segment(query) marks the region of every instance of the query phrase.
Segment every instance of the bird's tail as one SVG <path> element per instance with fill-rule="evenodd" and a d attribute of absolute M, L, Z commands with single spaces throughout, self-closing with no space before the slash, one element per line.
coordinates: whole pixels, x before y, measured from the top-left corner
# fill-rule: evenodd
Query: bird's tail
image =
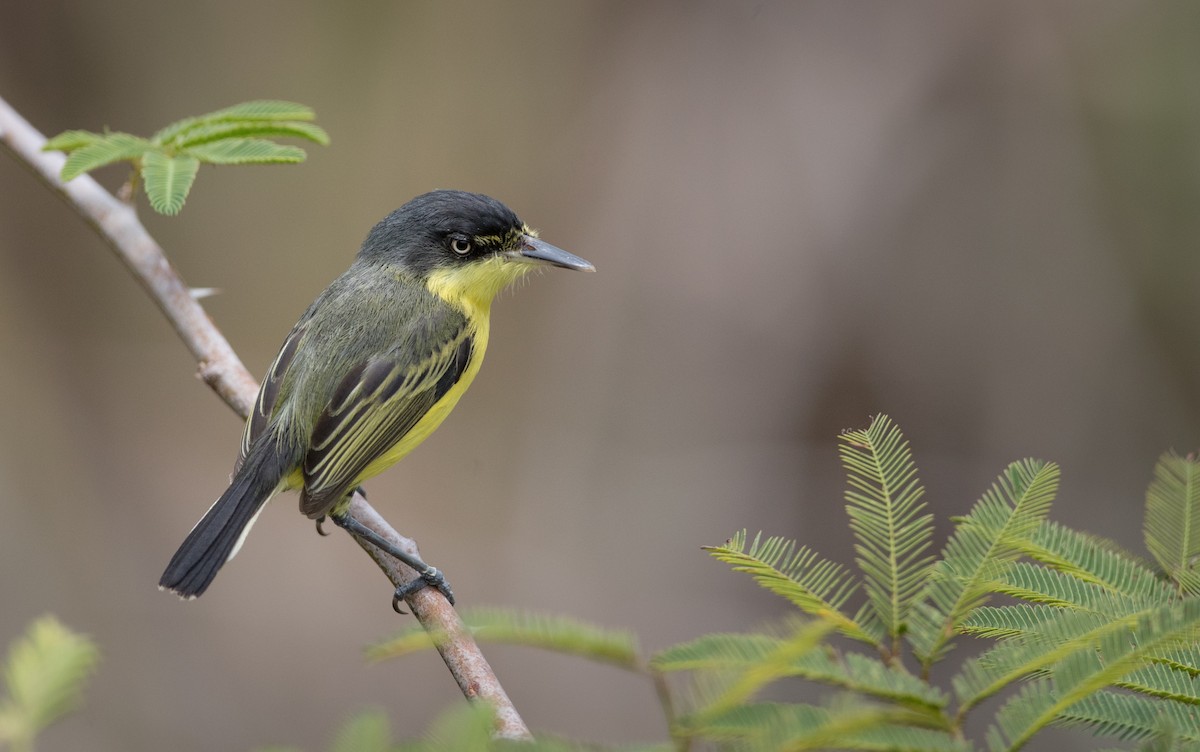
<path fill-rule="evenodd" d="M 251 449 L 246 459 L 238 469 L 229 487 L 194 527 L 171 559 L 159 581 L 159 586 L 188 599 L 201 595 L 208 587 L 221 567 L 236 554 L 255 519 L 297 460 L 268 437 L 263 435 Z"/>

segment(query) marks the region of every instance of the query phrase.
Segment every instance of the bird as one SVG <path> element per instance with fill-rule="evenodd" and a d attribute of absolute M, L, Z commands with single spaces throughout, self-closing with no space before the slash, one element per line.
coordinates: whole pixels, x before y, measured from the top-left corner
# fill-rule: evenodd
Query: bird
<path fill-rule="evenodd" d="M 440 571 L 388 544 L 348 514 L 351 495 L 362 484 L 409 454 L 443 422 L 478 374 L 489 340 L 491 303 L 498 293 L 531 271 L 547 267 L 593 272 L 593 264 L 546 242 L 503 203 L 484 194 L 439 189 L 413 198 L 372 227 L 349 268 L 321 293 L 292 328 L 263 379 L 245 427 L 231 483 L 185 538 L 160 577 L 159 587 L 189 600 L 204 594 L 223 565 L 236 555 L 263 506 L 279 491 L 298 490 L 300 511 L 319 523 L 326 517 L 416 567 L 421 577 L 395 594 L 392 604 L 428 583 L 453 596 Z"/>

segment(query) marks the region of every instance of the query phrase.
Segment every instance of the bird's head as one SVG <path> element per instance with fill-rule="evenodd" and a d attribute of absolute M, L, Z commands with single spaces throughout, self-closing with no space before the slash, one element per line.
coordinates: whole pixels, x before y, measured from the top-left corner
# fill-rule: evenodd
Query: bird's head
<path fill-rule="evenodd" d="M 384 219 L 371 230 L 359 253 L 359 259 L 395 265 L 423 281 L 432 292 L 459 304 L 486 307 L 500 290 L 539 266 L 554 266 L 583 271 L 595 271 L 591 263 L 543 241 L 504 204 L 485 195 L 451 190 L 438 190 L 416 197 Z"/>

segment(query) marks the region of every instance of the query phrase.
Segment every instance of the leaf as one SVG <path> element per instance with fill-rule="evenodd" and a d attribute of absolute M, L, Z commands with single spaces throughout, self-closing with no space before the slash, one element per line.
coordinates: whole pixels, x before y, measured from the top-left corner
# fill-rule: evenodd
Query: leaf
<path fill-rule="evenodd" d="M 799 659 L 817 648 L 834 626 L 829 622 L 797 623 L 790 635 L 776 639 L 765 635 L 709 635 L 664 651 L 654 658 L 651 665 L 661 672 L 689 668 L 729 669 L 737 673 L 737 677 L 727 683 L 719 696 L 698 713 L 699 716 L 721 713 L 745 702 L 762 688 L 781 678 L 795 674 L 794 666 Z"/>
<path fill-rule="evenodd" d="M 1146 564 L 1111 541 L 1071 529 L 1047 520 L 1028 539 L 1017 542 L 1023 553 L 1035 560 L 1084 582 L 1138 599 L 1158 600 L 1174 598 L 1174 589 L 1159 578 Z"/>
<path fill-rule="evenodd" d="M 125 133 L 109 133 L 101 139 L 73 150 L 69 155 L 60 175 L 62 181 L 69 181 L 82 174 L 117 161 L 139 159 L 152 145 L 144 139 Z"/>
<path fill-rule="evenodd" d="M 1123 740 L 1139 740 L 1152 738 L 1162 733 L 1165 725 L 1179 738 L 1200 743 L 1200 717 L 1188 706 L 1176 703 L 1157 701 L 1149 698 L 1103 690 L 1082 699 L 1070 708 L 1061 713 L 1058 722 L 1064 725 L 1083 724 L 1090 725 L 1096 734 L 1114 736 Z"/>
<path fill-rule="evenodd" d="M 924 589 L 933 560 L 926 552 L 931 544 L 933 531 L 932 514 L 922 514 L 925 507 L 920 500 L 923 493 L 908 444 L 899 429 L 885 415 L 878 415 L 866 431 L 853 431 L 842 434 L 839 450 L 849 485 L 845 498 L 856 542 L 857 562 L 864 575 L 864 586 L 873 613 L 885 632 L 895 640 L 904 633 L 911 606 Z"/>
<path fill-rule="evenodd" d="M 217 164 L 247 164 L 251 163 L 264 164 L 295 163 L 304 161 L 306 157 L 305 151 L 299 147 L 278 145 L 266 140 L 254 138 L 231 138 L 189 147 L 182 153 L 196 158 L 202 162 Z"/>
<path fill-rule="evenodd" d="M 69 130 L 61 133 L 48 140 L 42 147 L 42 151 L 62 151 L 67 152 L 95 143 L 104 139 L 105 135 L 84 130 Z"/>
<path fill-rule="evenodd" d="M 199 160 L 190 156 L 169 157 L 157 151 L 146 152 L 143 159 L 142 174 L 144 188 L 152 208 L 161 214 L 174 215 L 179 213 L 194 181 L 199 167 Z"/>
<path fill-rule="evenodd" d="M 912 717 L 906 711 L 847 701 L 825 707 L 803 704 L 761 703 L 738 706 L 718 715 L 699 719 L 691 716 L 681 719 L 680 730 L 686 735 L 726 741 L 745 740 L 745 744 L 734 749 L 773 750 L 887 750 L 893 752 L 965 752 L 970 747 L 944 732 L 902 725 Z"/>
<path fill-rule="evenodd" d="M 263 120 L 264 121 L 238 121 L 201 124 L 190 129 L 172 142 L 183 148 L 225 139 L 246 137 L 275 138 L 289 137 L 305 139 L 324 146 L 329 144 L 330 140 L 325 130 L 312 123 L 300 122 Z"/>
<path fill-rule="evenodd" d="M 1136 670 L 1153 664 L 1156 654 L 1194 643 L 1200 633 L 1200 600 L 1190 600 L 1161 606 L 1121 619 L 1092 619 L 1101 626 L 1069 635 L 1048 633 L 1015 648 L 1002 658 L 996 649 L 981 656 L 978 665 L 1000 670 L 1012 680 L 1039 670 L 1050 677 L 1029 684 L 1000 709 L 991 737 L 1007 749 L 1019 749 L 1039 730 L 1054 721 L 1061 713 L 1088 696 L 1119 681 Z M 1035 659 L 1036 666 L 1013 672 L 1014 657 L 1024 657 L 1027 648 L 1041 645 L 1051 649 Z M 975 703 L 976 698 L 966 698 L 963 709 Z M 1045 661 L 1047 654 L 1056 657 L 1052 663 Z"/>
<path fill-rule="evenodd" d="M 387 717 L 381 710 L 373 709 L 358 714 L 347 721 L 337 733 L 332 746 L 332 752 L 388 752 L 391 747 L 390 725 Z"/>
<path fill-rule="evenodd" d="M 1153 471 L 1154 476 L 1147 491 L 1144 536 L 1147 549 L 1172 579 L 1187 585 L 1190 592 L 1195 592 L 1195 577 L 1186 577 L 1200 556 L 1200 462 L 1170 453 L 1161 456 Z"/>
<path fill-rule="evenodd" d="M 152 139 L 155 143 L 162 144 L 174 143 L 185 134 L 194 129 L 218 123 L 237 121 L 309 121 L 314 119 L 315 114 L 311 108 L 295 103 L 273 100 L 256 100 L 238 104 L 202 115 L 185 118 L 170 124 L 153 135 Z"/>
<path fill-rule="evenodd" d="M 931 574 L 926 591 L 920 600 L 929 602 L 928 608 L 916 612 L 921 615 L 908 636 L 926 668 L 943 655 L 952 635 L 972 612 L 981 606 L 991 591 L 993 581 L 1002 575 L 1020 553 L 1017 542 L 1029 536 L 1046 517 L 1057 491 L 1060 473 L 1057 465 L 1038 460 L 1028 459 L 1010 464 L 964 519 L 960 519 Z"/>
<path fill-rule="evenodd" d="M 852 619 L 839 611 L 857 586 L 841 565 L 819 557 L 817 553 L 806 547 L 797 547 L 795 542 L 781 537 L 771 537 L 763 541 L 760 532 L 746 550 L 746 530 L 741 530 L 720 546 L 703 547 L 714 557 L 732 566 L 733 571 L 747 573 L 762 587 L 786 598 L 806 613 L 831 620 L 843 634 L 875 646 L 878 641 Z"/>
<path fill-rule="evenodd" d="M 9 740 L 30 743 L 38 732 L 77 706 L 81 699 L 84 682 L 93 671 L 98 659 L 98 650 L 88 638 L 68 630 L 52 616 L 44 616 L 33 623 L 24 635 L 11 646 L 4 672 L 8 696 L 0 705 L 0 718 L 5 719 L 0 727 L 5 729 Z"/>
<path fill-rule="evenodd" d="M 567 617 L 531 613 L 505 609 L 475 609 L 462 613 L 463 620 L 478 641 L 529 646 L 571 655 L 635 670 L 640 664 L 636 638 L 626 630 L 610 629 Z M 427 634 L 418 624 L 391 639 L 367 649 L 370 660 L 383 660 L 434 647 L 445 635 Z"/>

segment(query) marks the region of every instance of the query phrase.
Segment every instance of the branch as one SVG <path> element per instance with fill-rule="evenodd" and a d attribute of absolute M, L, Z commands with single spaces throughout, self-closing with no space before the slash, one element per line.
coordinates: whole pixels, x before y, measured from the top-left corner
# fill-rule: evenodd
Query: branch
<path fill-rule="evenodd" d="M 40 151 L 47 140 L 0 97 L 0 144 L 82 217 L 111 248 L 151 296 L 198 362 L 198 375 L 239 415 L 246 418 L 257 395 L 257 383 L 170 263 L 162 249 L 141 224 L 131 203 L 120 201 L 86 174 L 64 184 L 58 177 L 66 158 L 60 153 Z M 434 634 L 447 635 L 438 649 L 466 698 L 486 700 L 495 709 L 496 736 L 503 738 L 528 738 L 530 733 L 456 611 L 438 590 L 426 586 L 408 598 L 408 604 L 424 628 Z M 349 511 L 353 517 L 401 549 L 417 554 L 416 543 L 398 533 L 356 492 Z M 418 578 L 418 574 L 363 540 L 355 538 L 397 588 Z"/>

